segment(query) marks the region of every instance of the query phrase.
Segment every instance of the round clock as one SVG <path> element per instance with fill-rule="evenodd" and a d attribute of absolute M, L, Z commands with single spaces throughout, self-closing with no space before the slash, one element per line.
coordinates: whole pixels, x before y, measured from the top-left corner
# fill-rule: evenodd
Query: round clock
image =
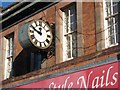
<path fill-rule="evenodd" d="M 33 20 L 35 21 L 31 21 L 24 24 L 20 26 L 20 28 L 18 34 L 18 38 L 20 43 L 23 48 L 29 48 L 30 46 L 30 49 L 34 49 L 35 46 L 35 50 L 36 48 L 36 47 L 40 49 L 46 49 L 51 45 L 53 37 L 51 30 L 51 29 L 48 24 L 41 20 Z M 31 48 L 32 46 L 33 48 Z"/>
<path fill-rule="evenodd" d="M 48 24 L 41 20 L 37 20 L 33 21 L 29 24 L 28 29 L 28 35 L 30 39 L 30 40 L 34 45 L 35 46 L 41 49 L 45 49 L 49 47 L 51 45 L 53 36 L 52 35 L 51 29 Z"/>

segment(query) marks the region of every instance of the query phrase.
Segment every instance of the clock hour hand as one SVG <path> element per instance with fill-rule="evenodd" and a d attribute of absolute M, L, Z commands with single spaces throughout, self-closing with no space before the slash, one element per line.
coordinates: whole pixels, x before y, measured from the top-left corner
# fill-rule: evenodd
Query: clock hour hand
<path fill-rule="evenodd" d="M 34 30 L 39 34 L 42 35 L 41 31 Z"/>
<path fill-rule="evenodd" d="M 42 28 L 39 28 L 40 31 L 39 32 L 40 35 L 42 35 L 42 31 L 41 33 Z"/>

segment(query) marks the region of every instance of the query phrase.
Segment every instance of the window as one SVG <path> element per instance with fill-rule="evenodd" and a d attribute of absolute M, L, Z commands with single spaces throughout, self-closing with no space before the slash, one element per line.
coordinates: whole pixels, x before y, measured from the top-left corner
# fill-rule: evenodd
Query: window
<path fill-rule="evenodd" d="M 106 47 L 110 47 L 118 44 L 118 2 L 114 2 L 114 0 L 110 0 L 109 2 L 106 0 L 104 0 L 104 15 L 105 19 L 104 20 L 105 34 L 105 40 L 106 44 L 105 42 L 106 46 Z"/>
<path fill-rule="evenodd" d="M 76 11 L 74 3 L 73 5 L 72 5 L 69 7 L 63 10 L 63 58 L 64 60 L 68 60 L 72 59 L 77 56 L 77 37 L 76 22 Z"/>
<path fill-rule="evenodd" d="M 13 67 L 12 63 L 13 65 L 13 54 L 14 40 L 14 35 L 12 34 L 6 37 L 6 53 L 5 66 L 5 75 L 4 79 L 6 79 L 12 77 L 13 73 L 12 65 Z"/>

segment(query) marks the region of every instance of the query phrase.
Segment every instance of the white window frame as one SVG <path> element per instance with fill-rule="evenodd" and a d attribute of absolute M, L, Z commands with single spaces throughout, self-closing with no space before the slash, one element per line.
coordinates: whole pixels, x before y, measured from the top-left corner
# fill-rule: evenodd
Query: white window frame
<path fill-rule="evenodd" d="M 4 77 L 4 79 L 6 79 L 12 77 L 13 73 L 13 55 L 14 41 L 14 37 L 15 36 L 11 35 L 10 36 L 6 38 L 6 50 L 5 63 Z"/>
<path fill-rule="evenodd" d="M 75 17 L 73 18 L 77 18 L 76 17 L 75 4 L 74 4 L 69 7 L 63 10 L 63 61 L 70 60 L 74 58 L 73 54 L 72 56 L 73 51 L 73 47 L 72 43 L 73 39 L 72 41 L 73 35 L 71 35 L 75 33 L 76 34 L 76 38 L 77 38 L 77 30 L 76 29 L 75 30 L 71 30 L 71 23 L 69 23 L 71 20 L 70 15 L 71 17 L 70 12 L 70 10 L 73 9 L 75 10 L 73 10 L 75 15 L 74 14 Z M 67 43 L 70 42 L 70 57 L 68 57 L 67 52 L 68 51 L 67 48 Z M 67 41 L 66 38 L 67 36 L 70 37 L 70 41 Z M 69 15 L 67 22 L 66 20 L 67 16 L 66 18 L 66 13 L 68 13 L 68 17 Z M 72 23 L 75 23 L 75 27 L 76 28 L 76 19 L 75 22 Z M 76 44 L 77 44 L 77 40 L 76 39 Z M 77 56 L 77 53 L 76 54 Z"/>
<path fill-rule="evenodd" d="M 110 11 L 111 10 L 111 12 L 110 15 L 107 15 L 106 9 L 107 9 L 106 2 L 108 2 L 107 0 L 103 0 L 103 10 L 104 10 L 104 30 L 105 30 L 105 46 L 107 49 L 108 47 L 112 47 L 112 46 L 118 45 L 118 37 L 117 37 L 118 35 L 117 34 L 118 34 L 118 30 L 115 29 L 117 27 L 117 29 L 118 29 L 118 22 L 117 23 L 115 23 L 115 18 L 113 18 L 119 14 L 116 12 L 116 13 L 113 12 L 113 7 L 115 6 L 113 5 L 114 0 L 109 0 L 109 2 L 111 3 L 111 6 L 110 7 L 108 7 Z M 107 28 L 112 28 L 113 25 L 114 30 L 112 29 L 114 33 L 109 35 L 109 31 L 110 29 Z M 113 20 L 113 23 L 111 23 L 111 25 L 108 25 L 108 22 L 107 22 L 108 21 L 107 19 L 112 19 Z M 112 43 L 112 41 L 110 41 L 110 38 L 114 37 L 114 40 L 113 41 L 114 43 Z M 112 25 L 112 24 L 114 24 Z"/>

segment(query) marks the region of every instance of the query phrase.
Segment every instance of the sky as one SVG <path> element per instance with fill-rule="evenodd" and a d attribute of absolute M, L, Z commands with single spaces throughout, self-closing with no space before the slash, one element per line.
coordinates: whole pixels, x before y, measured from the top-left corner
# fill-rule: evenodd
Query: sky
<path fill-rule="evenodd" d="M 4 9 L 5 8 L 14 2 L 16 1 L 14 0 L 0 0 L 0 7 L 1 5 Z"/>

